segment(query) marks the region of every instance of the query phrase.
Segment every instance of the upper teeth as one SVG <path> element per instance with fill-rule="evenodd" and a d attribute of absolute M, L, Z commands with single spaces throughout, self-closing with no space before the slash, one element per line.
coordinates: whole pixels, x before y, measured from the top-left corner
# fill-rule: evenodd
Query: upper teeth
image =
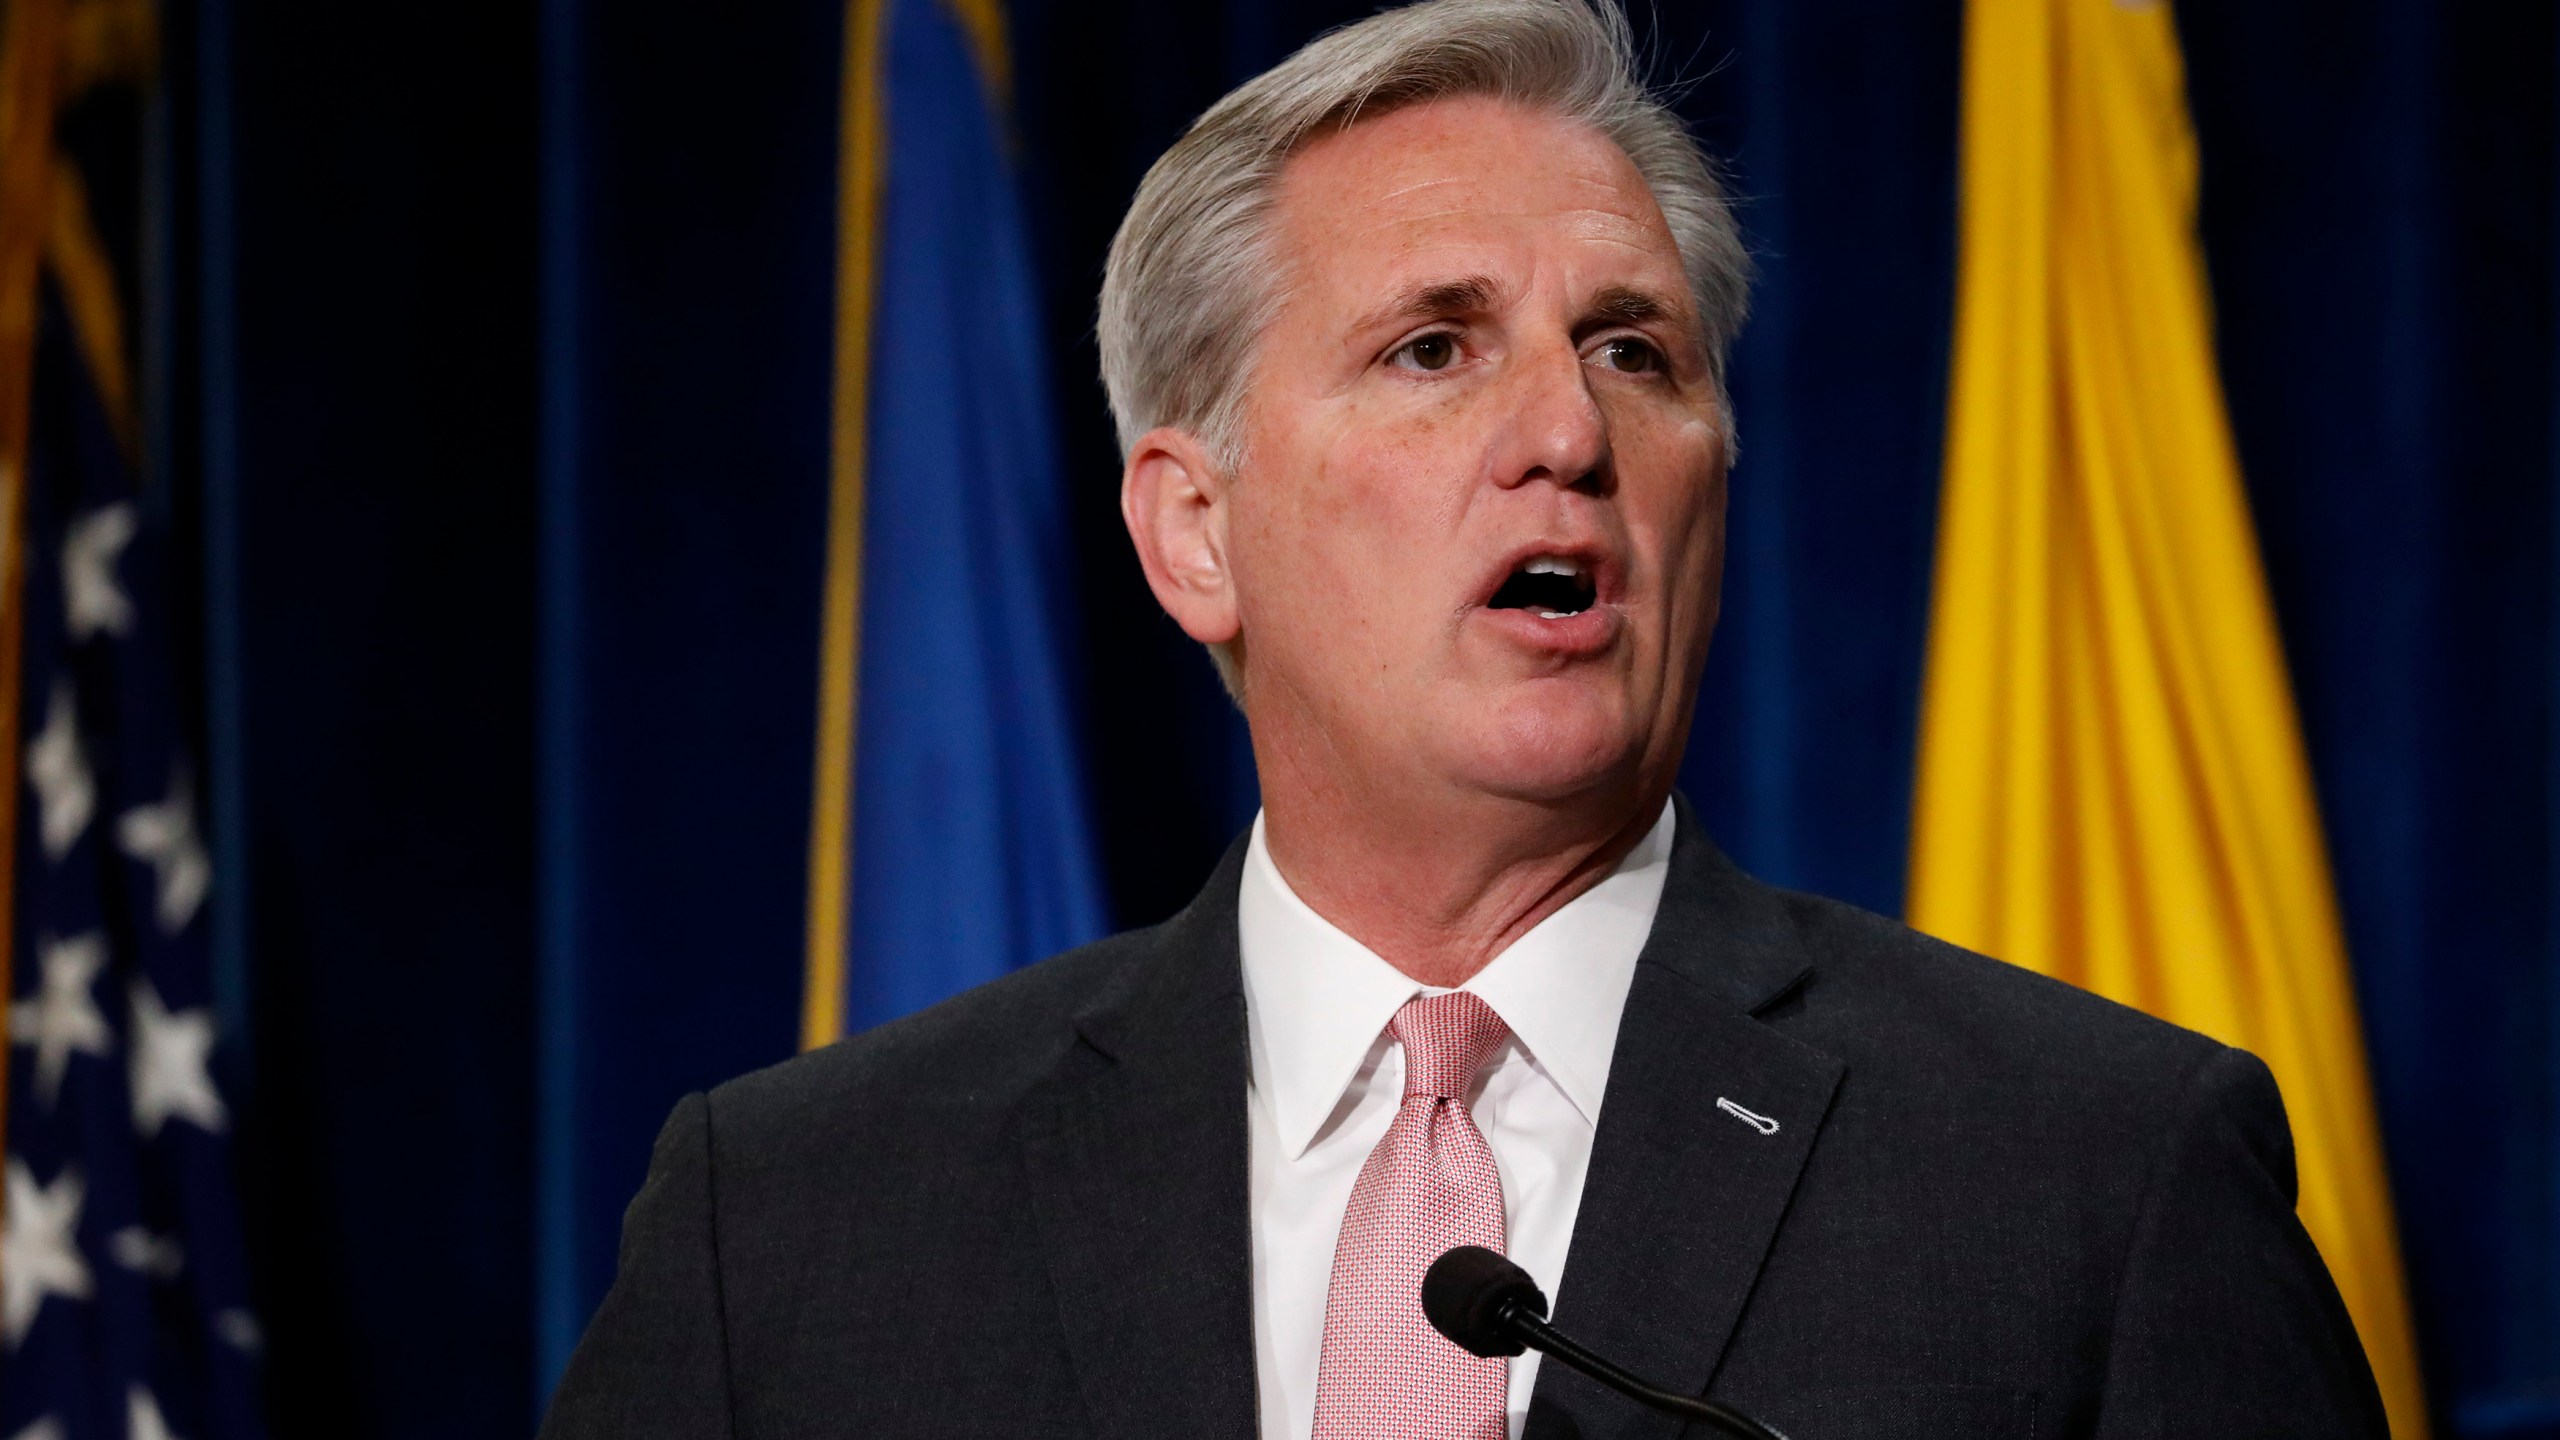
<path fill-rule="evenodd" d="M 1525 572 L 1532 574 L 1554 574 L 1577 577 L 1582 573 L 1579 563 L 1573 560 L 1555 557 L 1540 557 L 1529 562 L 1525 567 Z"/>

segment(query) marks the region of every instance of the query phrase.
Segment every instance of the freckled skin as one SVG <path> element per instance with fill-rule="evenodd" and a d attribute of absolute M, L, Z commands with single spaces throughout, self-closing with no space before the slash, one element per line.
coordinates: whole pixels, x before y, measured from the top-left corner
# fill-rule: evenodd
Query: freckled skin
<path fill-rule="evenodd" d="M 1285 300 L 1253 357 L 1241 473 L 1222 478 L 1181 432 L 1156 432 L 1133 449 L 1123 504 L 1156 593 L 1195 639 L 1243 638 L 1246 696 L 1275 862 L 1316 909 L 1412 974 L 1452 984 L 1605 873 L 1652 821 L 1676 771 L 1714 618 L 1722 557 L 1725 456 L 1722 421 L 1676 247 L 1640 174 L 1605 136 L 1492 98 L 1465 98 L 1403 108 L 1311 142 L 1283 171 L 1274 233 Z M 1564 651 L 1523 611 L 1488 611 L 1482 603 L 1526 546 L 1582 553 L 1603 569 L 1600 604 Z M 1416 311 L 1398 300 L 1461 279 L 1474 285 L 1464 302 Z M 1629 320 L 1598 297 L 1631 292 L 1658 300 L 1659 312 Z"/>

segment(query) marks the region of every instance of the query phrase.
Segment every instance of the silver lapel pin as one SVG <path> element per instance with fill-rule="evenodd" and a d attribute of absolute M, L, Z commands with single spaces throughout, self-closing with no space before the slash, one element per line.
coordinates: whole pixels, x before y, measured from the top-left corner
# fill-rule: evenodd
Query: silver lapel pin
<path fill-rule="evenodd" d="M 1754 1112 L 1739 1105 L 1727 1098 L 1719 1097 L 1716 1102 L 1717 1108 L 1728 1113 L 1752 1127 L 1764 1136 L 1774 1135 L 1781 1126 L 1777 1120 Z"/>

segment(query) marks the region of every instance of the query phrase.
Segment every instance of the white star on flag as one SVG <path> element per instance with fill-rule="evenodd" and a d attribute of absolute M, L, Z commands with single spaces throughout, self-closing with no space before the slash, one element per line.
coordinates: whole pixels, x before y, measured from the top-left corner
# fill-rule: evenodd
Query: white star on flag
<path fill-rule="evenodd" d="M 192 919 L 207 893 L 212 874 L 209 858 L 196 829 L 191 782 L 182 769 L 173 777 L 168 797 L 160 803 L 126 810 L 117 823 L 117 844 L 126 855 L 153 868 L 157 884 L 156 918 L 164 934 L 177 934 Z"/>
<path fill-rule="evenodd" d="M 184 1268 L 184 1250 L 175 1236 L 156 1236 L 143 1226 L 133 1225 L 117 1231 L 108 1238 L 109 1253 L 120 1267 L 161 1281 L 175 1278 Z"/>
<path fill-rule="evenodd" d="M 50 1186 L 38 1186 L 24 1163 L 12 1156 L 6 1163 L 6 1224 L 0 1228 L 0 1332 L 12 1350 L 22 1341 L 49 1294 L 85 1301 L 92 1293 L 90 1272 L 76 1247 L 75 1235 L 85 1194 L 83 1180 L 76 1168 L 66 1167 Z"/>
<path fill-rule="evenodd" d="M 128 1420 L 126 1440 L 177 1440 L 175 1433 L 169 1428 L 153 1397 L 147 1389 L 137 1385 L 128 1390 Z"/>
<path fill-rule="evenodd" d="M 100 631 L 119 636 L 129 632 L 134 616 L 132 603 L 119 586 L 116 563 L 139 529 L 134 506 L 121 502 L 100 509 L 69 523 L 60 555 L 66 619 L 73 640 L 83 640 Z"/>
<path fill-rule="evenodd" d="M 240 1308 L 227 1308 L 216 1313 L 211 1322 L 215 1334 L 226 1343 L 246 1354 L 255 1354 L 263 1348 L 263 1332 L 252 1315 Z"/>
<path fill-rule="evenodd" d="M 132 1019 L 131 1084 L 135 1125 L 145 1139 L 155 1137 L 168 1118 L 185 1119 L 208 1131 L 221 1131 L 228 1115 L 211 1079 L 207 1064 L 216 1033 L 211 1011 L 201 1007 L 171 1014 L 147 981 L 136 981 L 130 993 Z"/>
<path fill-rule="evenodd" d="M 104 939 L 97 931 L 64 940 L 39 939 L 40 984 L 37 995 L 13 1003 L 8 1019 L 12 1042 L 35 1047 L 37 1085 L 48 1107 L 55 1103 L 72 1053 L 103 1057 L 110 1053 L 114 1037 L 93 998 L 92 988 L 108 957 Z"/>
<path fill-rule="evenodd" d="M 74 694 L 69 681 L 57 679 L 50 692 L 44 727 L 27 746 L 26 772 L 39 801 L 41 838 L 48 859 L 59 862 L 76 842 L 94 813 L 97 792 L 80 743 Z"/>

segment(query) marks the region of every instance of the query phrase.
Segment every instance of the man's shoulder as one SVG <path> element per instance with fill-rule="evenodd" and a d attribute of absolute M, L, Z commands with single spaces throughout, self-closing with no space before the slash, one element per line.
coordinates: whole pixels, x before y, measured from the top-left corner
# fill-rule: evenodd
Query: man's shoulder
<path fill-rule="evenodd" d="M 1839 1065 L 1839 1082 L 1823 1129 L 1822 1191 L 1864 1215 L 1880 1204 L 1901 1216 L 1935 1216 L 1959 1230 L 1975 1215 L 1997 1236 L 2042 1227 L 2054 1234 L 2100 1237 L 2093 1254 L 2117 1255 L 2163 1175 L 2179 1174 L 2180 1156 L 2221 1166 L 2224 1177 L 2289 1195 L 2296 1180 L 2282 1100 L 2265 1066 L 2242 1050 L 2041 974 L 1955 946 L 1839 902 L 1779 892 L 1807 964 L 1800 987 L 1760 1011 L 1763 1024 Z"/>
<path fill-rule="evenodd" d="M 948 1123 L 972 1111 L 990 1117 L 1011 1110 L 1077 1042 L 1077 1017 L 1095 1001 L 1121 983 L 1152 953 L 1159 926 L 1114 935 L 1041 961 L 918 1012 L 719 1085 L 709 1097 L 715 1121 L 730 1140 L 749 1150 L 767 1144 L 785 1148 L 874 1122 L 905 1127 L 929 1111 Z"/>
<path fill-rule="evenodd" d="M 1973 1091 L 1984 1081 L 2058 1105 L 2153 1106 L 2229 1049 L 2217 1041 L 2070 984 L 1929 936 L 1890 918 L 1822 897 L 1777 891 L 1812 962 L 1802 993 L 1777 1008 L 1802 1007 L 1790 1032 L 1852 1065 L 1902 1073 L 1938 1088 Z"/>

